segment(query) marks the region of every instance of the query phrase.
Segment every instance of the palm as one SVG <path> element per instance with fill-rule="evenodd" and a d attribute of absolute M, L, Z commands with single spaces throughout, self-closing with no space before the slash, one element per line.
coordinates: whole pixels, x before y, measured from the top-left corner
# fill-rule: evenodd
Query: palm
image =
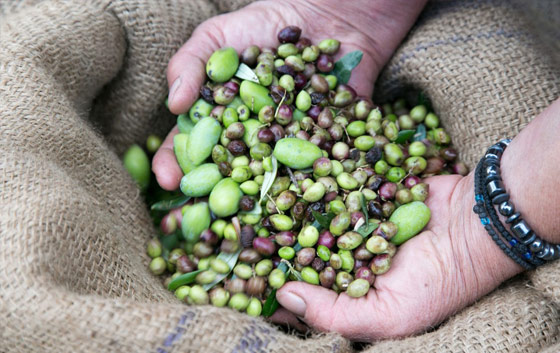
<path fill-rule="evenodd" d="M 230 46 L 240 52 L 251 45 L 256 45 L 262 48 L 279 46 L 276 35 L 282 28 L 288 25 L 294 25 L 300 27 L 304 36 L 309 38 L 316 43 L 325 38 L 344 38 L 339 56 L 354 50 L 361 50 L 364 54 L 361 64 L 357 67 L 354 75 L 349 83 L 361 94 L 365 96 L 370 96 L 372 92 L 372 82 L 380 68 L 374 61 L 375 54 L 371 45 L 371 40 L 364 34 L 355 30 L 350 24 L 340 23 L 333 28 L 322 24 L 332 21 L 328 13 L 321 12 L 305 2 L 298 2 L 297 12 L 294 4 L 288 2 L 256 2 L 240 11 L 212 18 L 204 23 L 194 32 L 189 45 L 184 46 L 171 61 L 168 73 L 170 84 L 177 75 L 177 71 L 184 71 L 183 61 L 188 60 L 187 56 L 197 58 L 200 65 L 192 70 L 195 75 L 190 77 L 188 89 L 182 91 L 178 101 L 169 108 L 176 113 L 182 113 L 188 109 L 197 95 L 198 89 L 205 79 L 203 65 L 213 51 L 221 47 Z M 313 21 L 308 20 L 313 17 Z"/>
<path fill-rule="evenodd" d="M 304 295 L 310 299 L 303 319 L 319 330 L 326 331 L 336 331 L 351 339 L 369 341 L 374 338 L 379 338 L 409 335 L 439 322 L 468 303 L 469 297 L 461 293 L 464 286 L 461 276 L 450 276 L 451 273 L 461 273 L 457 266 L 454 255 L 455 251 L 450 231 L 461 209 L 451 204 L 452 194 L 461 176 L 442 176 L 428 179 L 431 187 L 427 203 L 432 211 L 432 217 L 425 231 L 410 240 L 400 247 L 389 272 L 376 278 L 375 289 L 370 291 L 367 296 L 359 299 L 353 299 L 344 294 L 339 295 L 329 290 L 301 283 L 289 283 L 277 294 L 281 304 L 286 303 L 286 297 L 290 292 Z"/>

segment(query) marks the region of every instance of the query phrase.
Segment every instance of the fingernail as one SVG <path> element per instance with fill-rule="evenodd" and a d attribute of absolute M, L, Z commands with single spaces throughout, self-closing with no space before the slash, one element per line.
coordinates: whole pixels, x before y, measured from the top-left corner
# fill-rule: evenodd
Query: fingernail
<path fill-rule="evenodd" d="M 175 94 L 181 83 L 181 77 L 178 77 L 173 83 L 170 89 L 168 98 L 169 102 L 168 102 L 170 106 L 172 104 Z"/>
<path fill-rule="evenodd" d="M 293 313 L 297 316 L 304 317 L 306 310 L 306 305 L 303 299 L 294 293 L 289 292 L 283 296 L 282 301 L 282 306 Z"/>

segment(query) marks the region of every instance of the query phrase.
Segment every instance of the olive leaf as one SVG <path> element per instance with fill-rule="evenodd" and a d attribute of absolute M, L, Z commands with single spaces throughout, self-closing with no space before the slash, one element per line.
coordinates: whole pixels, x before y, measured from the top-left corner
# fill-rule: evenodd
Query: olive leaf
<path fill-rule="evenodd" d="M 379 224 L 369 222 L 364 224 L 359 228 L 355 231 L 358 233 L 364 237 L 364 238 L 368 236 L 379 227 Z"/>
<path fill-rule="evenodd" d="M 277 289 L 273 289 L 268 296 L 264 304 L 262 312 L 262 316 L 264 317 L 268 317 L 272 316 L 279 306 L 279 303 L 276 297 L 276 293 Z"/>
<path fill-rule="evenodd" d="M 418 105 L 423 105 L 428 109 L 426 110 L 431 111 L 432 109 L 432 105 L 430 99 L 426 96 L 424 92 L 420 91 L 418 95 Z"/>
<path fill-rule="evenodd" d="M 362 213 L 364 214 L 365 220 L 365 224 L 367 224 L 369 220 L 369 216 L 366 203 L 365 197 L 362 193 L 361 201 L 361 205 Z"/>
<path fill-rule="evenodd" d="M 238 68 L 237 73 L 236 71 L 235 76 L 241 79 L 250 81 L 255 83 L 260 84 L 258 77 L 250 67 L 243 63 L 241 63 Z"/>
<path fill-rule="evenodd" d="M 312 211 L 312 214 L 317 222 L 319 223 L 320 227 L 327 229 L 328 229 L 332 220 L 335 216 L 335 214 L 331 212 L 323 214 L 322 214 L 317 211 Z"/>
<path fill-rule="evenodd" d="M 173 291 L 179 287 L 183 285 L 189 284 L 193 282 L 198 274 L 202 272 L 204 270 L 198 270 L 187 273 L 185 273 L 177 277 L 170 282 L 168 286 L 168 290 Z"/>
<path fill-rule="evenodd" d="M 359 64 L 363 56 L 363 52 L 358 50 L 349 53 L 344 56 L 339 60 L 335 63 L 334 68 L 330 74 L 335 75 L 339 83 L 343 83 L 346 84 L 349 80 L 351 75 L 351 71 Z"/>
<path fill-rule="evenodd" d="M 217 258 L 222 260 L 228 264 L 230 271 L 226 273 L 222 274 L 218 274 L 215 280 L 208 284 L 203 285 L 203 288 L 207 291 L 209 290 L 228 276 L 236 265 L 239 255 L 241 252 L 242 248 L 234 253 L 230 253 L 220 252 L 217 257 Z"/>
<path fill-rule="evenodd" d="M 155 203 L 151 205 L 151 210 L 164 211 L 168 211 L 182 206 L 186 204 L 191 198 L 190 196 L 180 195 L 179 195 L 175 197 L 167 200 L 163 200 Z"/>
<path fill-rule="evenodd" d="M 421 141 L 425 139 L 426 139 L 426 128 L 424 124 L 419 124 L 417 127 L 416 131 L 412 139 L 414 141 Z"/>
<path fill-rule="evenodd" d="M 259 204 L 264 199 L 275 180 L 277 173 L 278 167 L 278 163 L 276 158 L 273 154 L 271 157 L 272 161 L 272 171 L 268 172 L 269 171 L 265 172 L 264 177 L 263 184 L 262 184 L 260 197 Z"/>
<path fill-rule="evenodd" d="M 182 239 L 182 233 L 181 229 L 178 228 L 173 234 L 160 236 L 159 239 L 161 243 L 163 248 L 168 250 L 169 251 L 173 250 L 179 246 L 179 239 Z"/>
<path fill-rule="evenodd" d="M 401 144 L 405 143 L 407 141 L 416 134 L 416 130 L 402 130 L 400 131 L 399 132 L 397 138 L 394 142 L 394 143 Z"/>

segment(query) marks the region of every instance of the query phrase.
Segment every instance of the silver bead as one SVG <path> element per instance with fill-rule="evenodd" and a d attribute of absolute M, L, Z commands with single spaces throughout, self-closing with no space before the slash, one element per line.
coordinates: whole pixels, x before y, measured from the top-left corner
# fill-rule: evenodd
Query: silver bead
<path fill-rule="evenodd" d="M 543 249 L 536 254 L 538 258 L 545 259 L 545 257 L 547 257 L 550 252 L 551 247 L 549 243 L 544 243 L 543 245 Z"/>
<path fill-rule="evenodd" d="M 547 255 L 546 255 L 542 258 L 547 261 L 550 261 L 556 259 L 557 255 L 558 255 L 556 247 L 552 246 L 550 246 L 550 250 Z"/>
<path fill-rule="evenodd" d="M 501 203 L 499 207 L 499 212 L 504 216 L 508 217 L 514 213 L 515 212 L 515 208 L 513 204 L 511 202 L 507 201 L 502 203 Z"/>
<path fill-rule="evenodd" d="M 511 229 L 514 233 L 515 234 L 517 239 L 525 239 L 530 236 L 531 231 L 530 227 L 528 225 L 524 220 L 520 220 L 511 227 Z"/>
<path fill-rule="evenodd" d="M 490 198 L 493 198 L 498 195 L 506 192 L 502 182 L 498 180 L 494 180 L 489 182 L 486 186 Z"/>
<path fill-rule="evenodd" d="M 532 253 L 536 253 L 540 252 L 543 248 L 543 243 L 542 239 L 538 238 L 537 237 L 529 246 L 529 248 Z"/>

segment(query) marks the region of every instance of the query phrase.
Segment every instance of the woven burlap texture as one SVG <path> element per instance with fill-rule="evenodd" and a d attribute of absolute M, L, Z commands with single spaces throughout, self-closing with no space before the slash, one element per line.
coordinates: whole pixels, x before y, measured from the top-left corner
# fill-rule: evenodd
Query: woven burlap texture
<path fill-rule="evenodd" d="M 216 13 L 241 7 L 249 1 L 218 0 L 214 3 L 201 0 L 69 1 L 0 1 L 0 225 L 0 352 L 269 352 L 350 352 L 351 344 L 336 334 L 316 335 L 305 340 L 283 333 L 269 323 L 224 309 L 181 305 L 147 270 L 148 257 L 144 254 L 144 244 L 154 233 L 146 208 L 133 182 L 122 167 L 118 156 L 133 142 L 141 143 L 150 132 L 164 133 L 173 125 L 173 118 L 161 106 L 166 94 L 165 67 L 171 56 L 199 23 Z M 546 50 L 541 49 L 535 29 L 507 2 L 485 1 L 481 2 L 445 2 L 431 4 L 381 76 L 376 91 L 379 97 L 388 97 L 404 86 L 423 89 L 432 99 L 435 108 L 450 131 L 465 160 L 472 165 L 486 145 L 503 136 L 511 136 L 560 94 L 558 72 Z M 558 351 L 559 263 L 513 281 L 452 318 L 432 332 L 398 341 L 379 342 L 368 348 L 368 352 L 497 351 L 511 352 Z"/>

